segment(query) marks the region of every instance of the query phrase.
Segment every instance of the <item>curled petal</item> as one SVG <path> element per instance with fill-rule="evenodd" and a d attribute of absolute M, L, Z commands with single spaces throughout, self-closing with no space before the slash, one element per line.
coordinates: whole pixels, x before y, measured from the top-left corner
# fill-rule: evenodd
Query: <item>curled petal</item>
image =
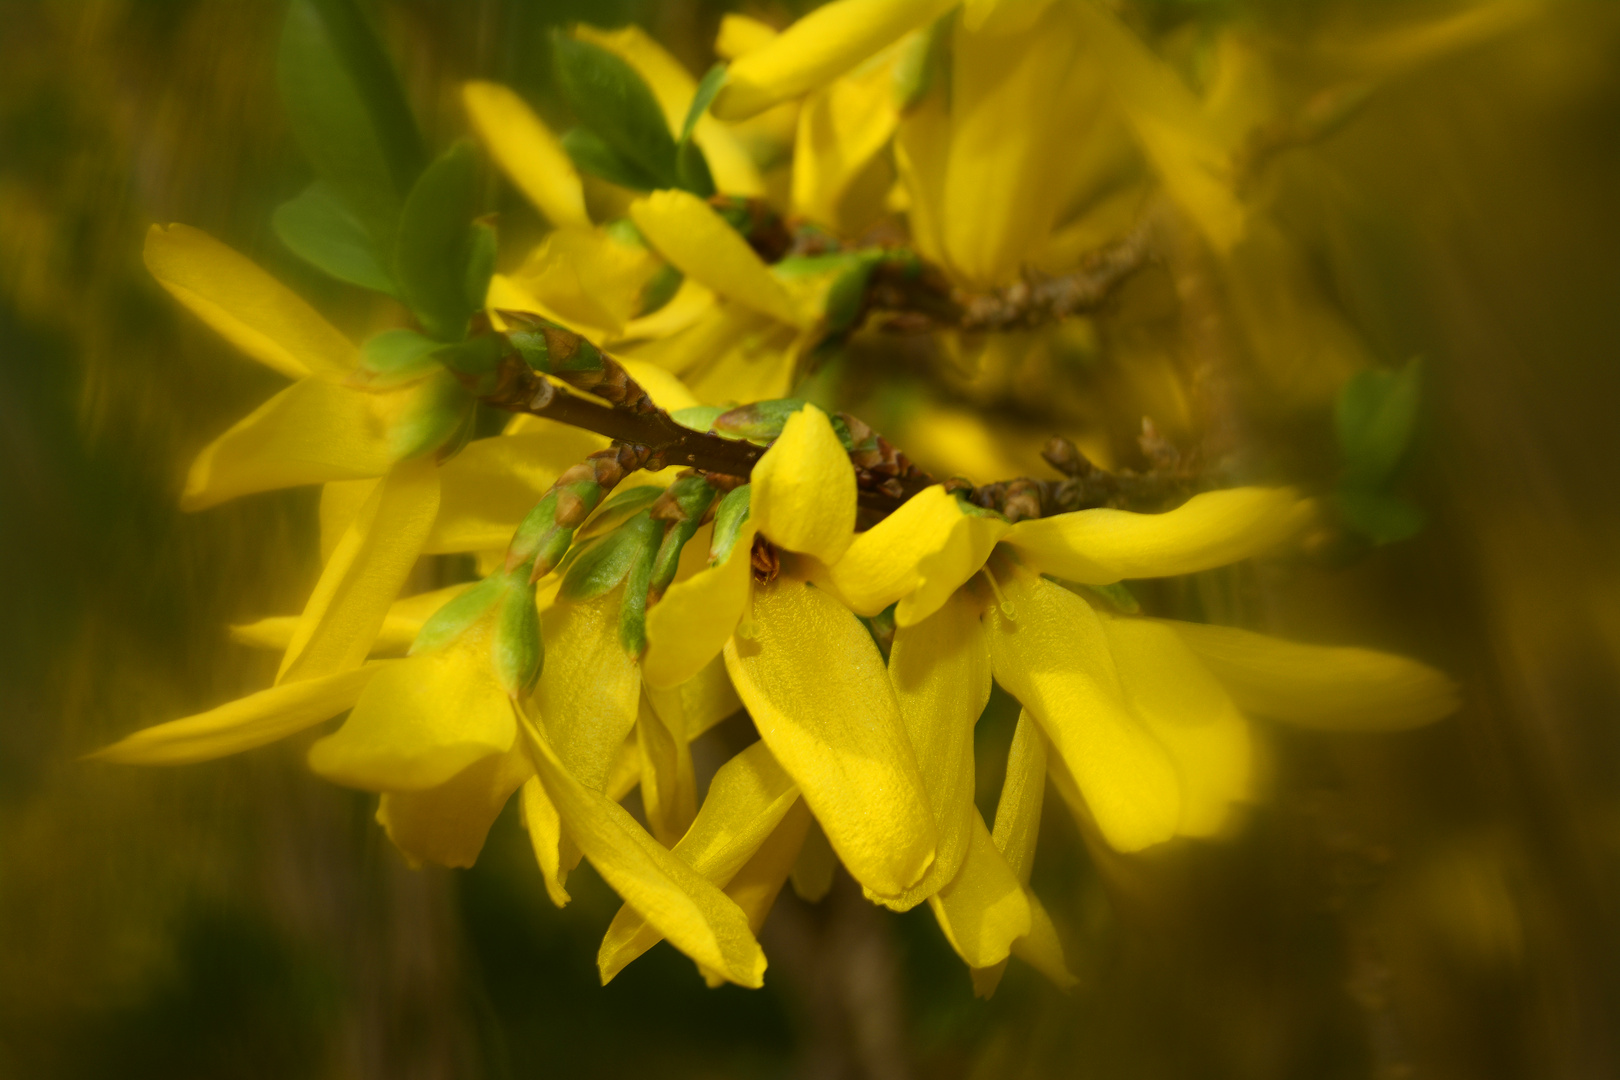
<path fill-rule="evenodd" d="M 1021 521 L 1012 526 L 1005 540 L 1029 565 L 1057 577 L 1083 584 L 1109 584 L 1125 579 L 1161 577 L 1192 573 L 1233 563 L 1263 553 L 1298 534 L 1311 518 L 1312 506 L 1290 489 L 1248 487 L 1198 494 L 1176 510 L 1155 515 L 1108 509 L 1092 509 Z"/>
<path fill-rule="evenodd" d="M 554 135 L 515 92 L 496 83 L 473 81 L 463 85 L 462 98 L 472 125 L 502 171 L 554 226 L 589 228 L 591 223 L 586 211 L 581 177 Z"/>
<path fill-rule="evenodd" d="M 742 986 L 761 987 L 766 961 L 741 909 L 701 874 L 649 836 L 624 809 L 573 777 L 540 732 L 525 720 L 522 726 L 542 787 L 557 810 L 567 832 L 605 881 L 652 926 L 698 964 Z"/>
<path fill-rule="evenodd" d="M 165 227 L 154 224 L 147 233 L 144 255 L 148 270 L 173 296 L 244 353 L 285 375 L 299 379 L 311 375 L 338 380 L 353 371 L 359 361 L 356 347 L 297 295 L 244 256 L 197 229 L 177 224 Z"/>
<path fill-rule="evenodd" d="M 964 961 L 974 968 L 991 967 L 1006 960 L 1014 941 L 1030 933 L 1032 915 L 1025 889 L 994 844 L 981 816 L 973 809 L 971 817 L 970 842 L 966 858 L 957 875 L 928 900 L 947 939 Z"/>
<path fill-rule="evenodd" d="M 1457 685 L 1441 672 L 1412 659 L 1366 649 L 1307 645 L 1229 627 L 1166 621 L 1188 648 L 1205 664 L 1245 712 L 1315 728 L 1347 730 L 1392 730 L 1419 726 L 1450 715 L 1461 705 Z"/>
<path fill-rule="evenodd" d="M 714 115 L 724 120 L 742 120 L 830 81 L 916 28 L 926 25 L 954 6 L 957 0 L 834 0 L 797 21 L 790 28 L 738 57 L 729 70 L 727 80 L 713 104 Z"/>
<path fill-rule="evenodd" d="M 797 783 L 836 852 L 856 879 L 878 894 L 899 895 L 920 880 L 934 857 L 936 834 L 927 798 L 880 653 L 859 619 L 821 590 L 786 576 L 754 592 L 752 638 L 735 637 L 726 647 L 727 670 L 770 751 Z"/>
<path fill-rule="evenodd" d="M 1039 721 L 1058 756 L 1068 768 L 1106 840 L 1119 851 L 1135 851 L 1172 838 L 1181 820 L 1181 783 L 1167 751 L 1130 712 L 1099 618 L 1085 602 L 1055 584 L 1018 574 L 1003 583 L 1004 594 L 1014 609 L 1012 618 L 1000 607 L 992 609 L 991 649 L 994 677 Z"/>
<path fill-rule="evenodd" d="M 330 718 L 353 706 L 367 684 L 391 662 L 383 661 L 309 680 L 272 687 L 197 715 L 146 728 L 88 756 L 93 759 L 126 764 L 176 765 L 207 761 L 268 744 Z"/>
<path fill-rule="evenodd" d="M 755 465 L 752 472 L 751 520 L 759 531 L 780 548 L 814 556 L 828 565 L 836 562 L 848 549 L 853 541 L 856 510 L 856 483 L 853 466 L 826 414 L 811 404 L 790 415 L 779 437 Z"/>

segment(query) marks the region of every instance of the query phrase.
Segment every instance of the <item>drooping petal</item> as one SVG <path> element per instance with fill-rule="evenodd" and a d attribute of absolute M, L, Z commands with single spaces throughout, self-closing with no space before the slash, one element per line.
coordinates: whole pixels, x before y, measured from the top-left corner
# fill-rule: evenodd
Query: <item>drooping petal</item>
<path fill-rule="evenodd" d="M 1005 540 L 1027 563 L 1046 573 L 1081 584 L 1109 584 L 1125 579 L 1173 576 L 1219 567 L 1258 555 L 1297 535 L 1310 519 L 1313 506 L 1290 489 L 1247 487 L 1198 494 L 1176 510 L 1154 515 L 1110 509 L 1091 509 L 1014 523 Z"/>
<path fill-rule="evenodd" d="M 522 819 L 529 836 L 548 896 L 557 908 L 565 907 L 570 899 L 565 887 L 568 870 L 578 861 L 575 857 L 563 857 L 564 844 L 571 844 L 563 834 L 558 812 L 536 775 L 524 783 L 521 796 Z"/>
<path fill-rule="evenodd" d="M 790 875 L 795 893 L 807 903 L 818 903 L 831 890 L 838 863 L 838 859 L 820 826 L 812 820 L 811 824 Z"/>
<path fill-rule="evenodd" d="M 751 477 L 752 491 L 750 519 L 760 532 L 780 548 L 814 556 L 826 564 L 836 563 L 853 541 L 856 510 L 856 481 L 853 467 L 827 415 L 813 405 L 807 405 L 789 417 L 780 436 L 754 466 Z"/>
<path fill-rule="evenodd" d="M 936 859 L 919 883 L 897 898 L 873 897 L 896 910 L 905 910 L 926 899 L 954 879 L 968 855 L 971 833 L 978 815 L 975 809 L 974 727 L 989 698 L 991 679 L 989 645 L 980 622 L 979 603 L 966 591 L 960 591 L 930 618 L 895 631 L 888 669 L 909 740 L 912 744 L 939 838 Z"/>
<path fill-rule="evenodd" d="M 1307 645 L 1229 627 L 1179 622 L 1165 622 L 1214 675 L 1244 712 L 1314 728 L 1348 730 L 1392 730 L 1414 727 L 1440 719 L 1456 711 L 1461 702 L 1457 685 L 1440 671 L 1408 658 L 1366 649 Z"/>
<path fill-rule="evenodd" d="M 746 241 L 703 200 L 683 190 L 658 191 L 631 205 L 630 216 L 652 246 L 682 273 L 728 298 L 785 323 L 797 326 L 802 320 L 788 293 Z"/>
<path fill-rule="evenodd" d="M 176 224 L 167 226 L 152 225 L 147 234 L 144 255 L 147 268 L 167 291 L 245 354 L 294 379 L 314 375 L 337 380 L 352 372 L 359 361 L 356 347 L 302 299 L 241 254 L 193 227 Z"/>
<path fill-rule="evenodd" d="M 890 141 L 900 118 L 894 98 L 892 64 L 874 62 L 869 68 L 836 80 L 808 97 L 799 113 L 792 178 L 792 200 L 795 211 L 844 234 L 852 232 L 844 212 L 844 197 Z M 855 222 L 855 230 L 868 222 Z M 892 173 L 882 178 L 892 180 Z"/>
<path fill-rule="evenodd" d="M 450 867 L 471 867 L 482 849 L 489 829 L 511 796 L 534 772 L 526 754 L 515 746 L 511 752 L 481 758 L 438 787 L 416 792 L 383 792 L 376 816 L 391 840 L 409 859 L 417 863 L 429 862 Z"/>
<path fill-rule="evenodd" d="M 442 495 L 439 512 L 424 546 L 425 554 L 490 550 L 505 547 L 518 524 L 562 472 L 609 444 L 603 436 L 540 419 L 535 430 L 473 441 L 440 469 Z"/>
<path fill-rule="evenodd" d="M 1001 582 L 1005 596 L 1014 609 L 1012 619 L 999 606 L 992 609 L 991 648 L 994 677 L 1036 718 L 1078 785 L 1106 840 L 1119 851 L 1135 851 L 1172 838 L 1181 820 L 1181 783 L 1168 753 L 1130 712 L 1098 616 L 1085 602 L 1055 584 L 1016 573 Z"/>
<path fill-rule="evenodd" d="M 515 92 L 496 83 L 473 81 L 463 85 L 462 98 L 473 127 L 503 172 L 554 226 L 589 228 L 591 224 L 585 206 L 581 177 L 554 135 Z"/>
<path fill-rule="evenodd" d="M 794 867 L 814 819 L 803 800 L 797 800 L 756 853 L 727 884 L 724 891 L 744 912 L 748 919 L 750 929 L 757 937 L 776 899 Z M 720 986 L 724 979 L 715 972 L 704 970 L 704 979 L 711 989 Z"/>
<path fill-rule="evenodd" d="M 640 697 L 640 678 L 635 662 L 627 655 L 619 639 L 619 611 L 623 587 L 589 600 L 558 602 L 542 616 L 542 636 L 547 648 L 544 665 L 534 692 L 534 702 L 551 745 L 576 781 L 596 792 L 604 791 L 621 746 L 634 729 Z"/>
<path fill-rule="evenodd" d="M 641 661 L 641 675 L 649 686 L 661 689 L 676 687 L 701 673 L 721 652 L 744 614 L 752 578 L 751 555 L 755 526 L 752 520 L 744 524 L 727 559 L 698 573 L 686 581 L 676 581 L 646 614 L 647 649 Z"/>
<path fill-rule="evenodd" d="M 425 621 L 447 602 L 470 587 L 471 583 L 462 583 L 395 601 L 388 610 L 371 649 L 371 655 L 403 655 L 414 641 Z M 231 626 L 230 633 L 232 640 L 242 644 L 281 651 L 286 649 L 299 622 L 299 616 L 273 616 L 245 625 Z"/>
<path fill-rule="evenodd" d="M 439 483 L 435 464 L 428 458 L 397 464 L 367 500 L 328 561 L 295 628 L 276 681 L 292 682 L 358 666 L 368 654 L 388 611 L 416 561 L 438 509 Z"/>
<path fill-rule="evenodd" d="M 956 876 L 929 898 L 929 904 L 952 947 L 970 967 L 981 968 L 999 964 L 1008 957 L 1013 942 L 1031 932 L 1031 909 L 1024 887 L 995 846 L 981 816 L 975 808 L 971 811 L 970 842 L 965 860 Z"/>
<path fill-rule="evenodd" d="M 861 884 L 883 895 L 896 896 L 920 880 L 934 856 L 936 840 L 931 811 L 880 652 L 859 620 L 822 590 L 784 576 L 771 585 L 754 589 L 751 638 L 734 637 L 724 653 L 732 680 L 770 750 L 800 788 L 844 864 Z"/>
<path fill-rule="evenodd" d="M 697 963 L 740 985 L 757 988 L 761 985 L 766 959 L 749 929 L 747 917 L 738 906 L 698 872 L 649 836 L 622 807 L 573 778 L 539 730 L 526 722 L 522 725 L 542 786 L 557 809 L 567 831 L 604 880 L 652 926 Z"/>
<path fill-rule="evenodd" d="M 800 19 L 782 33 L 739 57 L 729 69 L 727 80 L 713 104 L 713 114 L 724 120 L 741 120 L 829 82 L 908 33 L 934 20 L 955 5 L 956 0 L 834 0 Z"/>
<path fill-rule="evenodd" d="M 716 774 L 696 820 L 672 850 L 675 855 L 710 882 L 723 889 L 760 851 L 799 797 L 798 790 L 763 742 L 757 742 L 728 761 Z M 629 905 L 619 911 L 606 933 L 597 959 L 604 985 L 663 936 Z"/>
<path fill-rule="evenodd" d="M 633 25 L 615 30 L 603 30 L 581 23 L 575 29 L 575 35 L 618 55 L 640 74 L 654 94 L 672 132 L 678 136 L 684 124 L 697 87 L 696 81 L 675 58 L 641 29 Z M 726 126 L 706 114 L 698 120 L 693 132 L 693 139 L 703 151 L 718 190 L 724 193 L 745 196 L 764 195 L 764 186 L 758 170 L 742 145 Z"/>
<path fill-rule="evenodd" d="M 179 765 L 205 761 L 266 745 L 328 719 L 353 706 L 367 684 L 391 662 L 383 661 L 301 682 L 272 687 L 193 716 L 145 728 L 88 756 L 94 759 L 124 764 Z"/>
<path fill-rule="evenodd" d="M 394 456 L 387 437 L 388 416 L 398 392 L 366 393 L 318 378 L 305 378 L 277 394 L 205 447 L 190 467 L 180 502 L 183 510 L 201 510 L 246 494 L 336 480 L 350 480 L 380 476 L 389 469 Z"/>
<path fill-rule="evenodd" d="M 1250 796 L 1252 753 L 1249 722 L 1241 715 L 1224 689 L 1168 626 L 1152 620 L 1103 616 L 1102 623 L 1125 693 L 1135 712 L 1173 757 L 1181 777 L 1183 790 L 1181 834 L 1192 836 L 1216 835 L 1227 821 L 1231 805 Z"/>

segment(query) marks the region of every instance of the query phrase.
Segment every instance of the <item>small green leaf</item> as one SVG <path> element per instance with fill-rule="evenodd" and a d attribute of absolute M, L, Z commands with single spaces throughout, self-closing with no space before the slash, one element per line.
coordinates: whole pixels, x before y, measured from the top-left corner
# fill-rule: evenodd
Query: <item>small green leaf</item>
<path fill-rule="evenodd" d="M 659 187 L 673 187 L 676 180 L 676 145 L 655 96 L 637 72 L 620 57 L 596 45 L 559 33 L 554 38 L 554 55 L 559 86 L 578 119 L 621 158 L 633 163 Z"/>
<path fill-rule="evenodd" d="M 470 227 L 466 237 L 464 294 L 469 307 L 474 311 L 482 309 L 488 295 L 490 282 L 494 274 L 498 247 L 497 233 L 492 225 L 483 221 L 476 221 Z"/>
<path fill-rule="evenodd" d="M 272 225 L 278 237 L 293 253 L 334 278 L 393 296 L 396 287 L 377 257 L 375 241 L 360 221 L 343 204 L 323 181 L 317 181 L 298 196 L 278 206 L 272 217 Z"/>
<path fill-rule="evenodd" d="M 582 171 L 631 190 L 649 191 L 661 186 L 658 180 L 633 162 L 623 157 L 592 131 L 579 126 L 567 132 L 561 137 L 560 143 L 575 165 Z"/>
<path fill-rule="evenodd" d="M 505 349 L 500 339 L 492 335 L 481 335 L 448 345 L 440 345 L 434 358 L 446 368 L 476 382 L 474 392 L 480 394 L 487 393 L 494 388 L 494 377 Z"/>
<path fill-rule="evenodd" d="M 401 216 L 394 260 L 394 273 L 404 299 L 430 335 L 445 341 L 459 340 L 465 333 L 467 320 L 480 305 L 468 301 L 469 266 L 475 245 L 471 238 L 470 226 L 476 194 L 477 158 L 470 144 L 462 141 L 449 149 L 428 167 L 411 191 Z"/>
<path fill-rule="evenodd" d="M 601 511 L 577 532 L 577 539 L 582 541 L 603 535 L 615 529 L 646 508 L 662 494 L 663 488 L 645 484 L 619 490 L 609 497 Z"/>
<path fill-rule="evenodd" d="M 725 82 L 727 71 L 725 63 L 716 63 L 705 75 L 696 89 L 680 134 L 680 142 L 687 142 L 691 140 L 696 126 Z"/>
<path fill-rule="evenodd" d="M 449 372 L 442 371 L 423 380 L 413 392 L 408 405 L 389 427 L 388 438 L 392 460 L 408 460 L 438 449 L 461 430 L 475 401 L 456 377 Z"/>
<path fill-rule="evenodd" d="M 503 597 L 491 647 L 495 672 L 504 690 L 515 697 L 531 689 L 540 674 L 544 653 L 534 585 L 528 582 L 510 581 Z"/>
<path fill-rule="evenodd" d="M 368 389 L 386 389 L 418 380 L 442 368 L 433 354 L 443 347 L 441 343 L 409 329 L 399 328 L 381 332 L 371 337 L 362 345 L 360 366 Z"/>
<path fill-rule="evenodd" d="M 694 431 L 706 432 L 710 430 L 714 420 L 728 410 L 723 406 L 714 406 L 698 405 L 677 410 L 670 414 L 675 422 Z"/>
<path fill-rule="evenodd" d="M 651 542 L 638 547 L 626 578 L 620 605 L 619 637 L 621 645 L 630 656 L 639 658 L 646 650 L 645 622 L 650 582 L 661 530 L 654 532 Z"/>
<path fill-rule="evenodd" d="M 409 651 L 410 655 L 418 655 L 441 647 L 447 644 L 488 611 L 501 596 L 505 584 L 506 574 L 496 574 L 486 578 L 477 585 L 449 600 L 424 622 Z"/>
<path fill-rule="evenodd" d="M 726 560 L 734 547 L 743 524 L 748 520 L 750 511 L 751 485 L 744 484 L 727 493 L 716 508 L 710 553 L 710 565 Z"/>
<path fill-rule="evenodd" d="M 716 187 L 707 160 L 701 148 L 693 141 L 685 141 L 679 145 L 676 156 L 676 176 L 679 187 L 701 198 L 707 198 L 716 193 Z"/>
<path fill-rule="evenodd" d="M 1401 497 L 1380 491 L 1348 486 L 1336 491 L 1336 503 L 1341 516 L 1350 527 L 1376 544 L 1383 545 L 1411 538 L 1421 531 L 1426 523 L 1426 516 L 1421 508 Z"/>
<path fill-rule="evenodd" d="M 664 264 L 653 273 L 644 286 L 638 316 L 651 314 L 663 308 L 673 297 L 684 281 L 684 275 L 672 265 Z"/>
<path fill-rule="evenodd" d="M 650 564 L 651 552 L 661 540 L 662 524 L 653 521 L 644 509 L 610 532 L 579 546 L 563 579 L 558 595 L 571 600 L 586 600 L 606 594 L 625 579 L 638 559 L 647 558 Z"/>
<path fill-rule="evenodd" d="M 823 317 L 828 332 L 834 335 L 851 329 L 865 310 L 867 290 L 874 270 L 883 260 L 882 252 L 868 252 L 857 256 L 836 278 L 826 294 Z"/>
<path fill-rule="evenodd" d="M 1340 392 L 1335 409 L 1335 424 L 1346 480 L 1358 488 L 1377 489 L 1388 483 L 1408 454 L 1417 427 L 1422 395 L 1423 363 L 1416 358 L 1398 372 L 1374 370 L 1360 372 L 1350 378 Z"/>
<path fill-rule="evenodd" d="M 289 7 L 277 59 L 278 85 L 293 133 L 318 177 L 325 181 L 371 237 L 376 250 L 390 250 L 403 196 L 409 189 L 423 161 L 420 139 L 387 61 L 351 0 L 293 0 Z"/>

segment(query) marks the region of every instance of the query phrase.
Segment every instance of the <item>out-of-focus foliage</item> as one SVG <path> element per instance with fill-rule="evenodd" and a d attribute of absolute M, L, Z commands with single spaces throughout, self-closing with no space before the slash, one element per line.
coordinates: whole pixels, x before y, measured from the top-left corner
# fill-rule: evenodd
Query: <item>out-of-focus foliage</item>
<path fill-rule="evenodd" d="M 574 905 L 552 912 L 510 807 L 476 867 L 461 877 L 404 868 L 370 821 L 371 801 L 312 783 L 288 747 L 182 772 L 116 774 L 72 759 L 117 735 L 263 686 L 273 672 L 210 629 L 297 608 L 315 573 L 315 506 L 298 495 L 263 495 L 196 518 L 176 516 L 177 464 L 273 388 L 154 289 L 134 255 L 149 220 L 196 222 L 294 284 L 356 341 L 382 326 L 383 311 L 331 281 L 396 282 L 434 335 L 453 340 L 471 310 L 464 287 L 478 242 L 412 213 L 406 137 L 375 148 L 375 188 L 392 186 L 403 217 L 368 221 L 317 185 L 297 154 L 362 153 L 349 132 L 312 136 L 276 105 L 278 3 L 10 3 L 1 6 L 0 189 L 7 625 L 0 746 L 0 1072 L 22 1075 L 526 1075 L 546 1068 L 603 1077 L 651 1067 L 678 1075 L 909 1075 L 1580 1075 L 1614 1068 L 1616 810 L 1614 714 L 1620 610 L 1613 565 L 1613 263 L 1620 25 L 1600 8 L 1551 4 L 1483 45 L 1419 66 L 1445 44 L 1403 28 L 1470 14 L 1468 5 L 1123 4 L 1195 87 L 1245 52 L 1305 46 L 1267 75 L 1334 115 L 1333 90 L 1356 89 L 1354 123 L 1314 123 L 1307 145 L 1276 147 L 1263 176 L 1273 218 L 1236 250 L 1228 297 L 1264 366 L 1243 382 L 1245 438 L 1302 471 L 1334 479 L 1342 517 L 1365 542 L 1396 541 L 1430 520 L 1415 542 L 1373 549 L 1349 535 L 1321 557 L 1349 569 L 1291 568 L 1170 583 L 1148 598 L 1234 624 L 1264 607 L 1274 625 L 1304 639 L 1365 641 L 1445 662 L 1471 689 L 1460 721 L 1398 743 L 1269 735 L 1271 797 L 1230 847 L 1121 859 L 1049 808 L 1035 887 L 1059 913 L 1080 987 L 1064 996 L 1015 967 L 997 998 L 981 1005 L 926 914 L 881 918 L 845 888 L 814 909 L 786 896 L 765 935 L 774 965 L 764 994 L 698 990 L 685 961 L 661 949 L 600 990 L 590 959 L 615 899 L 584 870 L 570 881 Z M 1117 418 L 1151 415 L 1176 436 L 1193 423 L 1174 376 L 1169 311 L 1209 282 L 1148 275 L 1107 311 L 1039 341 L 961 342 L 941 390 L 920 378 L 938 358 L 859 343 L 823 369 L 810 394 L 845 400 L 920 458 L 987 479 L 1036 471 L 1034 448 L 1059 429 L 1111 460 L 1135 437 Z M 530 3 L 398 1 L 375 9 L 433 147 L 463 133 L 458 82 L 475 76 L 512 84 L 619 155 L 643 145 L 554 94 L 552 25 L 639 19 L 696 73 L 707 69 L 718 12 L 696 5 L 581 11 Z M 977 731 L 979 808 L 990 819 L 1018 706 L 998 691 Z M 685 132 L 641 103 L 642 126 L 665 123 L 673 150 L 633 165 L 702 191 Z M 531 211 L 503 194 L 503 236 L 539 231 Z M 454 152 L 428 175 L 470 187 Z M 390 108 L 361 86 L 356 108 Z M 968 410 L 991 416 L 989 445 Z"/>

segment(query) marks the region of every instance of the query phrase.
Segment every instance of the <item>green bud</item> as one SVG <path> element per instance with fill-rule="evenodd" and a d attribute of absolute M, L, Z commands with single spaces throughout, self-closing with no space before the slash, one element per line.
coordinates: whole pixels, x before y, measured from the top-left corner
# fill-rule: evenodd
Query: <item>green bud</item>
<path fill-rule="evenodd" d="M 556 567 L 568 550 L 578 527 L 601 500 L 604 491 L 595 480 L 581 480 L 573 483 L 553 487 L 519 525 L 508 548 L 506 563 L 508 569 L 532 563 L 531 580 L 537 580 Z"/>
<path fill-rule="evenodd" d="M 652 520 L 644 509 L 617 528 L 583 546 L 576 546 L 559 592 L 560 596 L 572 600 L 586 600 L 606 594 L 626 578 L 635 562 L 657 546 L 661 532 L 660 524 Z"/>
<path fill-rule="evenodd" d="M 601 352 L 588 340 L 547 320 L 529 316 L 506 333 L 506 338 L 530 367 L 540 372 L 557 373 L 576 371 L 599 371 L 603 365 Z"/>
<path fill-rule="evenodd" d="M 649 582 L 649 593 L 654 598 L 661 597 L 672 581 L 678 569 L 682 549 L 695 533 L 715 497 L 715 487 L 702 477 L 682 477 L 669 486 L 668 495 L 680 513 L 676 519 L 669 521 L 653 564 Z"/>
<path fill-rule="evenodd" d="M 645 624 L 649 587 L 655 554 L 654 544 L 647 544 L 638 548 L 626 579 L 620 606 L 619 634 L 621 645 L 630 656 L 639 657 L 644 653 L 646 645 Z"/>
<path fill-rule="evenodd" d="M 492 644 L 492 657 L 497 677 L 510 696 L 517 697 L 532 688 L 541 671 L 544 651 L 533 583 L 509 579 L 500 602 L 500 609 Z"/>
<path fill-rule="evenodd" d="M 710 553 L 710 564 L 714 565 L 726 559 L 734 547 L 742 526 L 749 518 L 751 489 L 750 485 L 744 484 L 727 493 L 722 499 L 716 510 Z"/>
<path fill-rule="evenodd" d="M 422 381 L 412 393 L 406 407 L 390 426 L 387 434 L 392 460 L 408 460 L 439 449 L 463 426 L 474 405 L 474 400 L 455 376 L 448 372 L 442 370 Z"/>
<path fill-rule="evenodd" d="M 509 575 L 499 573 L 489 576 L 472 588 L 449 600 L 425 621 L 409 651 L 409 655 L 417 655 L 435 650 L 447 644 L 486 613 L 501 597 Z"/>
<path fill-rule="evenodd" d="M 779 437 L 789 417 L 803 408 L 808 403 L 802 398 L 785 398 L 757 402 L 737 407 L 719 415 L 711 423 L 712 430 L 727 437 L 757 441 L 769 441 Z"/>

